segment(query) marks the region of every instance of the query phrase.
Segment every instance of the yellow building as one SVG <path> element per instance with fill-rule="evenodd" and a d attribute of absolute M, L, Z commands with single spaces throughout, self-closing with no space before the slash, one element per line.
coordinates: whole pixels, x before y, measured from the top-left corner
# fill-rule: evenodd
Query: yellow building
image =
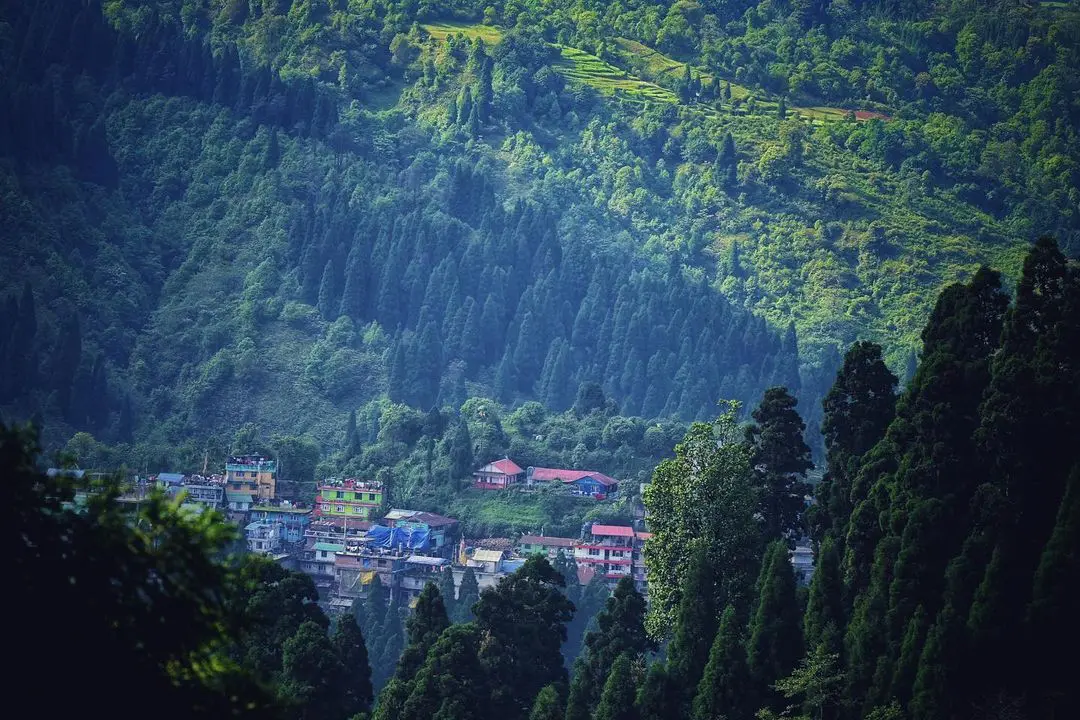
<path fill-rule="evenodd" d="M 250 493 L 254 499 L 260 501 L 271 500 L 276 497 L 276 462 L 259 456 L 240 456 L 229 458 L 226 465 L 226 492 L 239 493 Z"/>

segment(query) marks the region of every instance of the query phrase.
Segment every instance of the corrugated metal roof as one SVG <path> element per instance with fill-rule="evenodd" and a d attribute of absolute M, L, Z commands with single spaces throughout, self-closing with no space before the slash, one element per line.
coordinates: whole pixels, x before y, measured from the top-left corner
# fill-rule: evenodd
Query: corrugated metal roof
<path fill-rule="evenodd" d="M 591 531 L 594 536 L 606 536 L 627 537 L 632 538 L 636 534 L 632 527 L 624 526 L 618 526 L 594 524 Z"/>
<path fill-rule="evenodd" d="M 331 543 L 320 542 L 316 542 L 313 547 L 315 551 L 338 552 L 344 552 L 346 549 L 344 545 Z"/>
<path fill-rule="evenodd" d="M 478 562 L 501 562 L 504 552 L 496 550 L 486 550 L 480 549 L 474 551 L 471 559 Z"/>
<path fill-rule="evenodd" d="M 550 536 L 523 535 L 519 542 L 523 544 L 548 546 L 552 547 L 572 547 L 576 541 L 575 539 Z"/>

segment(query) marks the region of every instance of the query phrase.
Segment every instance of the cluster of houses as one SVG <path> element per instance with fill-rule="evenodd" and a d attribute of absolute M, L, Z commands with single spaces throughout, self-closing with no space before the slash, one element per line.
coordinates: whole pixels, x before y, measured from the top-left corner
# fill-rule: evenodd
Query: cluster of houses
<path fill-rule="evenodd" d="M 247 551 L 271 557 L 285 566 L 311 576 L 327 610 L 347 609 L 378 578 L 390 598 L 411 606 L 428 581 L 438 581 L 449 567 L 458 586 L 466 570 L 471 568 L 481 589 L 495 585 L 500 578 L 517 570 L 529 555 L 540 553 L 554 561 L 560 553 L 576 562 L 578 582 L 585 586 L 598 577 L 611 584 L 630 576 L 641 593 L 647 594 L 643 549 L 651 534 L 628 525 L 585 524 L 576 538 L 526 534 L 516 538 L 463 538 L 458 520 L 430 512 L 396 508 L 385 511 L 385 490 L 382 482 L 352 478 L 329 478 L 318 484 L 313 504 L 306 506 L 277 498 L 277 464 L 272 460 L 257 456 L 229 457 L 223 475 L 186 475 L 165 472 L 148 478 L 147 486 L 161 486 L 170 495 L 183 495 L 183 506 L 192 510 L 217 509 L 243 528 Z M 508 458 L 486 464 L 474 473 L 475 485 L 479 489 L 533 488 L 542 484 L 559 483 L 571 493 L 602 499 L 618 494 L 618 481 L 599 472 L 531 467 L 523 469 Z M 809 580 L 813 560 L 807 549 L 793 554 L 793 561 L 803 581 Z"/>
<path fill-rule="evenodd" d="M 522 487 L 530 489 L 545 485 L 563 486 L 571 494 L 599 499 L 607 499 L 617 496 L 619 481 L 607 475 L 596 471 L 548 468 L 531 466 L 524 470 L 509 457 L 483 465 L 474 474 L 474 488 L 485 490 L 502 490 L 514 487 Z"/>
<path fill-rule="evenodd" d="M 385 490 L 382 482 L 352 478 L 329 478 L 318 484 L 314 501 L 309 507 L 277 498 L 277 465 L 273 460 L 258 456 L 229 457 L 223 474 L 210 475 L 163 473 L 149 477 L 149 484 L 164 488 L 169 495 L 183 495 L 185 507 L 196 510 L 217 509 L 243 528 L 247 551 L 268 556 L 313 578 L 323 603 L 331 610 L 348 608 L 378 578 L 390 597 L 411 606 L 428 581 L 437 580 L 449 567 L 458 585 L 467 568 L 471 568 L 481 588 L 495 585 L 500 578 L 517 570 L 531 553 L 543 553 L 553 560 L 561 552 L 577 561 L 579 583 L 586 584 L 598 575 L 614 584 L 620 577 L 631 576 L 641 591 L 646 591 L 642 547 L 650 535 L 630 527 L 588 524 L 577 539 L 526 534 L 518 538 L 463 538 L 458 520 L 425 511 L 385 507 Z M 569 493 L 601 499 L 616 495 L 619 482 L 599 472 L 531 467 L 522 469 L 508 457 L 481 467 L 474 473 L 478 489 L 503 489 L 517 484 L 530 489 L 542 484 L 560 483 Z"/>

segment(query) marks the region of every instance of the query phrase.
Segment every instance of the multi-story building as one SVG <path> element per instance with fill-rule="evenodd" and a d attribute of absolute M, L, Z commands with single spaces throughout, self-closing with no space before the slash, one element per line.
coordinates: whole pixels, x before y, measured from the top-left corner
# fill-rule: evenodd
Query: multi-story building
<path fill-rule="evenodd" d="M 249 523 L 245 528 L 248 552 L 267 555 L 278 553 L 281 549 L 282 531 L 282 524 L 267 520 L 260 520 Z"/>
<path fill-rule="evenodd" d="M 598 574 L 611 581 L 616 581 L 623 577 L 631 577 L 640 591 L 644 593 L 646 589 L 646 579 L 643 552 L 644 544 L 653 535 L 625 526 L 615 526 L 594 524 L 582 540 L 574 545 L 574 557 L 579 569 L 579 574 L 589 577 Z"/>
<path fill-rule="evenodd" d="M 609 579 L 616 580 L 631 573 L 634 535 L 635 531 L 631 527 L 594 524 L 587 535 L 574 547 L 574 557 L 579 569 L 589 569 Z"/>
<path fill-rule="evenodd" d="M 225 508 L 225 478 L 221 475 L 184 475 L 180 473 L 160 473 L 152 478 L 171 498 L 183 494 L 185 505 L 193 505 L 208 509 L 214 509 L 219 510 Z"/>
<path fill-rule="evenodd" d="M 276 497 L 276 480 L 277 462 L 257 455 L 230 457 L 227 462 L 225 479 L 226 491 L 238 494 L 243 493 L 250 493 L 254 502 L 262 502 L 271 500 Z"/>
<path fill-rule="evenodd" d="M 342 479 L 330 478 L 318 486 L 315 510 L 316 514 L 322 517 L 337 517 L 354 519 L 364 521 L 370 521 L 374 519 L 383 503 L 384 491 L 383 484 L 378 481 L 367 481 L 355 479 Z"/>
<path fill-rule="evenodd" d="M 307 529 L 310 524 L 312 511 L 310 508 L 302 508 L 289 504 L 283 503 L 279 505 L 256 505 L 252 507 L 250 517 L 252 521 L 268 521 L 279 525 L 281 538 L 285 543 L 294 544 L 303 541 Z"/>

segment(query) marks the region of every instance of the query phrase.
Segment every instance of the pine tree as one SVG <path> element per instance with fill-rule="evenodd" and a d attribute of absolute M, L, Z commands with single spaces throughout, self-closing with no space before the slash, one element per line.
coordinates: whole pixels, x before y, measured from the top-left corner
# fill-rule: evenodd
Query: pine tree
<path fill-rule="evenodd" d="M 714 720 L 718 718 L 738 718 L 747 717 L 753 705 L 750 695 L 751 685 L 744 644 L 741 635 L 741 626 L 734 607 L 729 605 L 724 610 L 701 681 L 698 686 L 693 705 L 693 720 Z"/>
<path fill-rule="evenodd" d="M 569 690 L 565 716 L 565 720 L 591 720 L 590 705 L 590 699 L 594 693 L 589 678 L 588 671 L 583 662 L 580 658 L 574 665 L 574 671 Z"/>
<path fill-rule="evenodd" d="M 632 662 L 629 654 L 624 653 L 617 658 L 613 664 L 604 687 L 593 720 L 637 720 L 637 715 L 634 703 L 637 691 L 634 680 Z"/>
<path fill-rule="evenodd" d="M 374 694 L 371 682 L 371 672 L 365 640 L 352 613 L 345 613 L 338 619 L 336 628 L 331 638 L 331 643 L 343 667 L 343 685 L 341 689 L 343 712 L 344 717 L 351 717 L 359 713 L 368 711 L 374 699 Z"/>
<path fill-rule="evenodd" d="M 487 672 L 479 660 L 482 631 L 472 624 L 450 626 L 438 639 L 432 647 L 410 688 L 410 693 L 398 715 L 386 715 L 387 720 L 430 720 L 434 718 L 444 718 L 458 720 L 481 720 L 488 717 L 488 700 L 491 689 Z"/>
<path fill-rule="evenodd" d="M 546 685 L 537 695 L 529 715 L 529 720 L 565 720 L 566 709 L 558 689 L 556 685 Z"/>
<path fill-rule="evenodd" d="M 716 632 L 717 613 L 713 603 L 715 578 L 708 554 L 703 546 L 694 553 L 676 616 L 674 636 L 668 648 L 668 676 L 679 685 L 680 697 L 680 707 L 689 708 L 708 659 L 712 640 Z"/>
<path fill-rule="evenodd" d="M 842 633 L 846 625 L 843 592 L 843 581 L 840 565 L 840 559 L 832 535 L 827 535 L 818 550 L 816 560 L 816 569 L 810 584 L 808 601 L 804 619 L 805 644 L 808 649 L 813 650 L 822 644 L 828 653 L 839 653 L 842 649 Z"/>
<path fill-rule="evenodd" d="M 452 567 L 448 565 L 440 575 L 439 590 L 446 613 L 449 619 L 456 617 L 457 612 L 456 589 Z"/>
<path fill-rule="evenodd" d="M 282 650 L 282 670 L 281 691 L 288 697 L 305 708 L 305 717 L 328 720 L 340 716 L 342 703 L 344 698 L 341 692 L 344 667 L 324 629 L 312 621 L 305 621 L 294 635 L 285 641 Z"/>
<path fill-rule="evenodd" d="M 55 362 L 52 383 L 57 393 L 57 403 L 63 416 L 70 421 L 74 421 L 72 401 L 75 379 L 82 356 L 83 351 L 81 330 L 77 313 L 72 313 L 65 322 L 58 341 L 58 348 L 54 353 Z"/>
<path fill-rule="evenodd" d="M 433 583 L 429 582 L 418 597 L 416 605 L 406 623 L 407 636 L 406 645 L 397 664 L 395 677 L 407 682 L 411 680 L 420 667 L 429 650 L 439 636 L 450 624 L 438 587 Z"/>
<path fill-rule="evenodd" d="M 457 487 L 462 480 L 467 479 L 474 468 L 475 460 L 473 453 L 473 442 L 469 431 L 467 422 L 463 419 L 459 419 L 454 425 L 453 433 L 451 437 L 448 452 L 450 463 L 450 480 L 453 487 Z"/>
<path fill-rule="evenodd" d="M 466 85 L 460 92 L 458 102 L 458 109 L 456 121 L 458 126 L 465 126 L 468 121 L 473 109 L 472 95 L 470 86 Z"/>
<path fill-rule="evenodd" d="M 805 480 L 805 473 L 813 467 L 810 457 L 810 450 L 803 438 L 805 426 L 795 409 L 797 402 L 784 387 L 774 387 L 767 389 L 760 404 L 753 414 L 754 424 L 747 427 L 747 441 L 753 448 L 752 465 L 760 499 L 759 511 L 763 521 L 763 535 L 767 540 L 784 539 L 792 546 L 803 530 L 802 515 L 810 485 Z"/>
<path fill-rule="evenodd" d="M 1061 658 L 1067 657 L 1080 633 L 1080 626 L 1073 605 L 1080 589 L 1080 463 L 1072 470 L 1052 533 L 1044 549 L 1035 576 L 1032 598 L 1027 610 L 1026 623 L 1031 651 L 1023 660 L 1035 663 L 1029 674 L 1037 691 L 1031 693 L 1035 701 L 1032 710 L 1040 717 L 1064 717 L 1077 707 L 1080 693 L 1075 678 Z"/>
<path fill-rule="evenodd" d="M 636 698 L 636 707 L 639 720 L 667 720 L 676 717 L 680 703 L 679 693 L 675 683 L 669 676 L 663 662 L 654 662 L 650 666 Z"/>
<path fill-rule="evenodd" d="M 598 694 L 616 659 L 625 654 L 635 663 L 655 646 L 645 632 L 644 621 L 646 609 L 645 599 L 636 591 L 632 578 L 624 577 L 619 580 L 614 591 L 595 618 L 596 628 L 585 635 L 584 667 L 588 674 L 590 687 Z M 593 702 L 599 699 L 594 697 Z"/>
<path fill-rule="evenodd" d="M 356 422 L 356 414 L 355 410 L 351 410 L 348 417 L 345 435 L 346 440 L 345 453 L 346 460 L 359 456 L 362 446 Z"/>
<path fill-rule="evenodd" d="M 375 688 L 381 688 L 391 677 L 405 648 L 405 635 L 402 620 L 403 611 L 399 600 L 395 596 L 386 610 L 382 625 L 382 633 L 378 640 L 378 656 L 376 661 L 372 663 L 373 671 L 372 678 Z"/>
<path fill-rule="evenodd" d="M 866 341 L 858 341 L 848 350 L 835 382 L 823 401 L 824 415 L 821 428 L 825 444 L 827 471 L 816 489 L 816 503 L 809 513 L 812 536 L 820 544 L 825 533 L 831 532 L 835 542 L 843 543 L 847 533 L 847 523 L 853 508 L 851 493 L 861 459 L 881 438 L 895 415 L 897 379 L 884 363 L 880 346 Z"/>
<path fill-rule="evenodd" d="M 753 687 L 766 701 L 765 706 L 780 709 L 780 698 L 772 688 L 776 681 L 789 675 L 803 655 L 803 642 L 799 604 L 796 595 L 796 583 L 787 545 L 778 539 L 770 545 L 766 554 L 758 584 L 758 604 L 751 622 L 747 656 Z"/>
<path fill-rule="evenodd" d="M 318 290 L 317 306 L 322 317 L 331 321 L 336 319 L 341 304 L 338 299 L 333 264 L 329 259 L 325 264 Z"/>
<path fill-rule="evenodd" d="M 339 310 L 339 314 L 357 320 L 363 317 L 367 301 L 366 272 L 361 259 L 366 247 L 360 242 L 354 242 L 347 259 L 345 273 L 345 281 Z"/>
<path fill-rule="evenodd" d="M 481 658 L 483 665 L 493 673 L 498 673 L 506 689 L 492 697 L 491 711 L 493 715 L 514 718 L 526 718 L 533 699 L 546 684 L 566 682 L 566 674 L 560 649 L 566 637 L 565 624 L 573 615 L 573 606 L 563 595 L 564 580 L 543 556 L 531 555 L 517 571 L 501 579 L 494 587 L 485 589 L 474 608 L 476 624 L 485 635 L 484 651 Z"/>
<path fill-rule="evenodd" d="M 473 618 L 473 606 L 479 599 L 479 587 L 475 572 L 471 567 L 467 567 L 464 571 L 458 591 L 457 612 L 456 622 L 461 623 L 470 622 Z"/>

